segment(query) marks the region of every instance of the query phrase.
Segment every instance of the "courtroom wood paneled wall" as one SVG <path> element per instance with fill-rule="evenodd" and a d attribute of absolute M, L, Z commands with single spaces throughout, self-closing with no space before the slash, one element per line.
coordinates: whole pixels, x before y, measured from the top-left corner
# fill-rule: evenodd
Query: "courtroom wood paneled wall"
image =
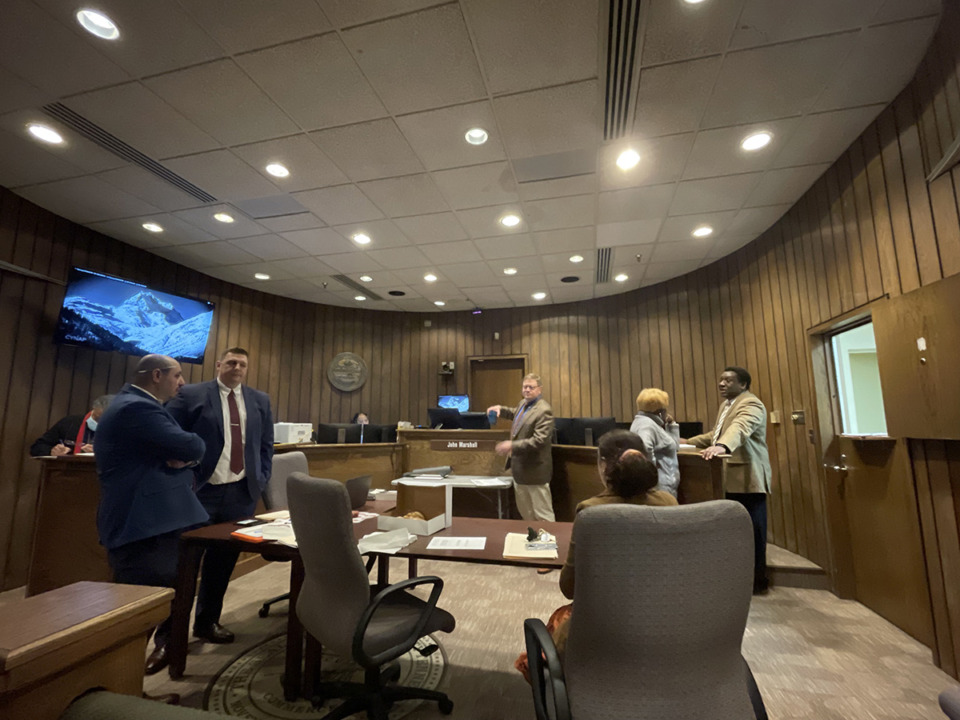
<path fill-rule="evenodd" d="M 677 417 L 711 424 L 719 404 L 714 380 L 724 364 L 740 364 L 752 370 L 756 394 L 788 421 L 792 410 L 807 410 L 807 425 L 771 425 L 769 437 L 777 480 L 769 507 L 771 540 L 828 568 L 831 562 L 822 483 L 812 416 L 814 397 L 806 330 L 876 299 L 900 294 L 960 272 L 957 167 L 928 185 L 924 178 L 960 129 L 960 25 L 958 3 L 947 0 L 940 29 L 914 79 L 780 221 L 748 246 L 684 277 L 629 293 L 575 304 L 468 313 L 397 314 L 319 306 L 263 294 L 202 275 L 53 216 L 5 190 L 0 193 L 0 259 L 63 280 L 70 265 L 81 265 L 216 302 L 214 333 L 204 366 L 188 368 L 188 381 L 211 378 L 216 349 L 239 343 L 252 351 L 250 383 L 270 393 L 278 421 L 347 421 L 358 409 L 368 412 L 374 422 L 423 421 L 437 393 L 466 392 L 466 357 L 527 354 L 530 369 L 544 376 L 545 393 L 559 416 L 633 416 L 633 398 L 643 386 L 659 386 L 670 392 Z M 0 575 L 6 588 L 23 583 L 38 478 L 37 467 L 24 458 L 29 442 L 66 412 L 82 412 L 94 396 L 119 389 L 135 361 L 122 356 L 53 345 L 50 340 L 63 288 L 2 270 L 0 277 L 0 399 L 4 406 L 0 434 Z M 943 573 L 939 594 L 931 580 L 941 642 L 940 658 L 960 653 L 960 545 L 956 536 L 960 484 L 956 442 L 911 442 L 914 473 L 936 489 L 922 506 L 929 567 Z M 336 391 L 325 379 L 326 364 L 340 351 L 358 352 L 369 364 L 370 380 L 353 394 Z M 437 374 L 442 360 L 454 360 L 462 370 L 449 377 Z"/>

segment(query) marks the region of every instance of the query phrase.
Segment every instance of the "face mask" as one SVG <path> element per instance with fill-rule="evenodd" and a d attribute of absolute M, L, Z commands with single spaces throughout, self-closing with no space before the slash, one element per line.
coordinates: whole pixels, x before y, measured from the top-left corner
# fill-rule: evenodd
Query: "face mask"
<path fill-rule="evenodd" d="M 89 416 L 86 421 L 87 427 L 91 430 L 89 431 L 95 432 L 98 424 L 96 420 Z"/>

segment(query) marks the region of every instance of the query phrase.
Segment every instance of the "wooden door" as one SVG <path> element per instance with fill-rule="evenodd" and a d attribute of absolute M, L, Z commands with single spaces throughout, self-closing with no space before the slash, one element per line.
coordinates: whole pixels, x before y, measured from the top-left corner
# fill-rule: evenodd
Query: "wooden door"
<path fill-rule="evenodd" d="M 488 406 L 500 404 L 514 406 L 521 398 L 522 379 L 526 373 L 526 360 L 524 356 L 511 356 L 509 357 L 479 357 L 469 358 L 469 389 L 471 409 L 483 412 Z M 500 419 L 496 426 L 502 428 L 509 428 L 509 422 L 504 419 Z"/>

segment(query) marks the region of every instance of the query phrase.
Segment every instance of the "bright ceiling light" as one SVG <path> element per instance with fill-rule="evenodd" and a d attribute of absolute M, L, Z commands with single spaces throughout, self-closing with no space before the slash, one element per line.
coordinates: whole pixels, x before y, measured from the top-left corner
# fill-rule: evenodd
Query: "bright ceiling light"
<path fill-rule="evenodd" d="M 640 162 L 640 156 L 638 152 L 632 149 L 628 149 L 622 152 L 621 152 L 616 161 L 617 166 L 623 170 L 629 170 L 635 167 Z"/>
<path fill-rule="evenodd" d="M 232 216 L 227 213 L 222 212 L 218 212 L 213 216 L 215 220 L 227 224 L 235 222 L 235 220 Z"/>
<path fill-rule="evenodd" d="M 712 226 L 708 225 L 701 225 L 693 230 L 692 235 L 697 238 L 702 238 L 710 236 L 713 232 Z"/>
<path fill-rule="evenodd" d="M 506 267 L 508 268 L 504 268 L 503 273 L 506 275 L 514 275 L 518 273 L 517 268 L 511 267 Z"/>
<path fill-rule="evenodd" d="M 158 233 L 163 232 L 163 227 L 158 224 L 152 222 L 142 223 L 142 227 L 146 230 L 153 233 Z"/>
<path fill-rule="evenodd" d="M 476 127 L 476 128 L 469 129 L 465 135 L 465 139 L 469 144 L 476 145 L 483 145 L 488 139 L 488 133 L 482 128 Z"/>
<path fill-rule="evenodd" d="M 258 280 L 269 280 L 271 276 L 268 274 L 260 272 L 254 274 L 254 278 Z"/>
<path fill-rule="evenodd" d="M 99 11 L 91 9 L 82 9 L 76 13 L 76 19 L 83 28 L 92 34 L 103 39 L 114 40 L 119 37 L 119 30 L 115 23 L 107 16 Z"/>
<path fill-rule="evenodd" d="M 772 139 L 772 134 L 766 131 L 761 131 L 749 135 L 742 140 L 741 145 L 742 149 L 749 151 L 759 150 L 769 144 Z"/>
<path fill-rule="evenodd" d="M 705 0 L 684 0 L 685 3 L 690 4 L 699 4 Z"/>
<path fill-rule="evenodd" d="M 358 295 L 354 297 L 355 300 L 359 302 L 365 301 L 367 299 L 366 296 L 360 295 Z"/>
<path fill-rule="evenodd" d="M 366 245 L 371 242 L 371 238 L 367 235 L 363 233 L 357 233 L 352 236 L 353 241 L 358 244 L 362 245 Z"/>
<path fill-rule="evenodd" d="M 622 273 L 615 276 L 614 280 L 619 283 L 623 283 L 629 279 L 628 275 Z"/>
<path fill-rule="evenodd" d="M 542 300 L 546 298 L 546 293 L 544 292 L 537 292 L 532 294 L 532 298 L 536 300 Z"/>
<path fill-rule="evenodd" d="M 444 301 L 440 300 L 437 300 L 433 302 L 436 306 L 441 307 L 445 306 L 446 303 Z"/>
<path fill-rule="evenodd" d="M 506 227 L 513 227 L 517 226 L 520 222 L 520 218 L 515 214 L 510 213 L 501 217 L 499 222 Z"/>
<path fill-rule="evenodd" d="M 424 275 L 424 280 L 427 282 L 434 282 L 437 280 L 437 276 L 432 273 L 428 273 Z"/>
<path fill-rule="evenodd" d="M 371 276 L 367 275 L 361 275 L 359 279 L 364 282 L 368 282 L 366 283 L 372 282 L 373 278 Z"/>
<path fill-rule="evenodd" d="M 574 255 L 569 258 L 570 263 L 579 263 L 583 261 L 585 259 L 580 255 Z"/>
<path fill-rule="evenodd" d="M 48 126 L 38 123 L 32 123 L 27 126 L 28 131 L 35 137 L 40 140 L 52 144 L 59 144 L 63 143 L 63 137 L 56 131 Z"/>
<path fill-rule="evenodd" d="M 266 166 L 266 171 L 275 177 L 282 178 L 288 177 L 290 174 L 289 170 L 283 165 L 279 163 L 271 163 Z"/>

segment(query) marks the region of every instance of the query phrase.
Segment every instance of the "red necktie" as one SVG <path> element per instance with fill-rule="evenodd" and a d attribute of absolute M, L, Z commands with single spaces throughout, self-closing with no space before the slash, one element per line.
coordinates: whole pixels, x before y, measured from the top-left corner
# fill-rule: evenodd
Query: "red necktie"
<path fill-rule="evenodd" d="M 228 394 L 228 405 L 230 424 L 231 450 L 230 457 L 230 471 L 234 474 L 238 474 L 244 470 L 244 457 L 242 436 L 239 411 L 234 391 L 232 389 Z"/>

